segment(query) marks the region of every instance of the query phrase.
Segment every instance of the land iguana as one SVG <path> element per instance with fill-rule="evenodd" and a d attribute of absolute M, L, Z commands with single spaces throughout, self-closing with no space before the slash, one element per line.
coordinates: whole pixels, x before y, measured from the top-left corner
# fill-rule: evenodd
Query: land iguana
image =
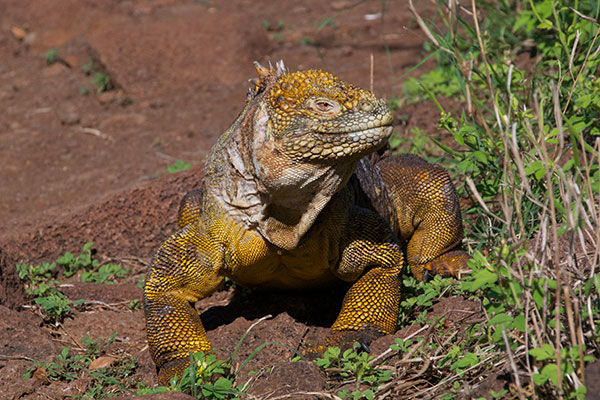
<path fill-rule="evenodd" d="M 159 383 L 166 384 L 173 375 L 181 376 L 188 364 L 190 351 L 210 351 L 211 345 L 193 303 L 210 295 L 221 287 L 226 276 L 240 285 L 289 290 L 328 286 L 340 281 L 351 282 L 338 317 L 331 327 L 333 339 L 393 333 L 396 328 L 400 294 L 400 275 L 406 263 L 419 280 L 427 274 L 455 275 L 465 267 L 468 257 L 460 248 L 463 231 L 456 191 L 444 169 L 414 156 L 372 156 L 385 146 L 392 131 L 392 114 L 385 102 L 369 92 L 342 81 L 331 74 L 320 70 L 289 72 L 280 61 L 275 68 L 256 65 L 258 75 L 249 91 L 244 109 L 213 147 L 206 162 L 203 192 L 193 191 L 184 197 L 179 214 L 179 230 L 160 247 L 150 264 L 144 291 L 144 306 L 150 353 L 157 367 Z"/>

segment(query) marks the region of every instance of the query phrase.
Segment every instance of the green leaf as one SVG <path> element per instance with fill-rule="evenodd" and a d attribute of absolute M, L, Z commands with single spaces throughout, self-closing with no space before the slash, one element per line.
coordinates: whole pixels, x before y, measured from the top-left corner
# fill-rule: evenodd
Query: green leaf
<path fill-rule="evenodd" d="M 489 325 L 494 326 L 499 325 L 503 325 L 513 321 L 513 317 L 505 313 L 501 313 L 492 317 L 489 321 Z"/>
<path fill-rule="evenodd" d="M 486 269 L 481 270 L 477 271 L 473 274 L 474 281 L 473 279 L 472 292 L 487 285 L 495 283 L 498 279 L 498 275 L 495 273 Z"/>
<path fill-rule="evenodd" d="M 554 359 L 555 355 L 554 354 L 554 350 L 551 345 L 545 343 L 539 348 L 534 348 L 529 350 L 529 354 L 533 357 L 538 361 L 543 361 L 549 359 Z"/>
<path fill-rule="evenodd" d="M 233 385 L 232 381 L 226 378 L 221 377 L 214 383 L 214 387 L 216 390 L 225 391 L 230 389 L 234 386 Z"/>
<path fill-rule="evenodd" d="M 66 265 L 70 263 L 74 258 L 74 255 L 71 253 L 67 251 L 64 255 L 60 257 L 56 260 L 57 262 L 58 263 L 62 265 Z"/>
<path fill-rule="evenodd" d="M 558 368 L 556 364 L 547 364 L 542 368 L 541 373 L 543 375 L 548 377 L 554 386 L 557 386 L 558 382 Z"/>
<path fill-rule="evenodd" d="M 546 172 L 546 168 L 542 161 L 537 160 L 532 162 L 525 167 L 525 172 L 528 176 L 533 174 L 537 180 L 539 180 L 545 176 Z"/>
<path fill-rule="evenodd" d="M 461 370 L 475 365 L 479 362 L 479 358 L 476 354 L 472 353 L 466 353 L 464 356 L 453 363 L 450 368 L 452 370 Z"/>
<path fill-rule="evenodd" d="M 480 162 L 486 164 L 488 163 L 488 158 L 487 154 L 481 151 L 477 150 L 472 153 L 473 157 L 477 159 Z"/>
<path fill-rule="evenodd" d="M 169 173 L 175 173 L 181 171 L 186 170 L 191 168 L 191 164 L 183 161 L 181 160 L 177 160 L 172 164 L 167 167 L 168 174 Z"/>
<path fill-rule="evenodd" d="M 551 21 L 547 19 L 546 19 L 537 25 L 538 30 L 539 29 L 546 30 L 553 29 L 553 25 Z"/>
<path fill-rule="evenodd" d="M 516 329 L 521 332 L 526 332 L 526 323 L 524 314 L 520 313 L 513 320 L 512 325 L 511 325 L 513 329 Z"/>
<path fill-rule="evenodd" d="M 549 380 L 549 376 L 543 375 L 545 374 L 536 373 L 534 374 L 533 375 L 533 381 L 535 385 L 540 386 L 544 384 Z"/>
<path fill-rule="evenodd" d="M 83 252 L 85 252 L 89 251 L 94 244 L 94 242 L 86 242 L 83 247 Z"/>

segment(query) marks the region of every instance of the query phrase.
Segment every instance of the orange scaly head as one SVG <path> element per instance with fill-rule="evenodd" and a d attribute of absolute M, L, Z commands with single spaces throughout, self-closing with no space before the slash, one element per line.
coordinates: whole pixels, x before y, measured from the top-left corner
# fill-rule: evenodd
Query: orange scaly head
<path fill-rule="evenodd" d="M 279 149 L 292 159 L 317 161 L 321 160 L 356 159 L 376 150 L 385 144 L 391 133 L 392 114 L 384 101 L 376 98 L 374 94 L 342 81 L 330 73 L 319 70 L 300 71 L 291 73 L 278 65 L 277 71 L 257 66 L 260 77 L 256 87 L 260 90 L 264 88 L 269 118 L 268 134 L 279 143 Z"/>

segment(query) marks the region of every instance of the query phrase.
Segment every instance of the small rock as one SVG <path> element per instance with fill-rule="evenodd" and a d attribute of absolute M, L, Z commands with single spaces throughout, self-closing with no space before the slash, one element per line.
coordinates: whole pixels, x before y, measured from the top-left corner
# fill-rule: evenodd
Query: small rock
<path fill-rule="evenodd" d="M 48 66 L 42 70 L 42 76 L 47 77 L 54 77 L 61 74 L 65 74 L 69 72 L 70 71 L 68 67 L 67 67 L 61 63 L 57 62 Z"/>
<path fill-rule="evenodd" d="M 101 129 L 108 129 L 121 128 L 125 126 L 140 126 L 146 122 L 146 118 L 144 115 L 137 113 L 122 113 L 120 114 L 116 114 L 111 117 L 106 119 L 102 121 L 99 127 Z"/>
<path fill-rule="evenodd" d="M 27 35 L 27 31 L 23 28 L 19 26 L 13 26 L 10 30 L 12 34 L 15 39 L 20 40 L 24 39 Z"/>
<path fill-rule="evenodd" d="M 335 11 L 340 11 L 351 7 L 355 3 L 354 2 L 346 0 L 341 0 L 337 1 L 333 1 L 331 4 L 331 9 Z"/>
<path fill-rule="evenodd" d="M 119 94 L 115 91 L 105 91 L 99 94 L 98 93 L 97 98 L 101 105 L 102 104 L 108 104 L 116 102 L 118 102 L 119 98 Z"/>
<path fill-rule="evenodd" d="M 37 36 L 38 35 L 34 32 L 29 32 L 22 41 L 24 45 L 31 46 L 35 40 Z"/>
<path fill-rule="evenodd" d="M 80 121 L 80 116 L 78 112 L 76 110 L 72 109 L 68 109 L 60 111 L 58 116 L 60 121 L 62 125 L 66 125 L 69 126 L 78 124 Z"/>

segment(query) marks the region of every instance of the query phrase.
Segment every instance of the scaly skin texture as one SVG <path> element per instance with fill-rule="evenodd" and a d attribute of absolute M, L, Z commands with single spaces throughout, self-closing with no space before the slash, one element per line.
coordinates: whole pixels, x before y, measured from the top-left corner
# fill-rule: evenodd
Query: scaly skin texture
<path fill-rule="evenodd" d="M 400 291 L 400 275 L 404 266 L 403 245 L 413 273 L 421 280 L 425 273 L 457 274 L 465 265 L 467 255 L 456 248 L 462 239 L 462 224 L 455 190 L 443 169 L 411 156 L 394 156 L 362 161 L 358 179 L 350 179 L 361 158 L 384 147 L 391 132 L 392 115 L 385 103 L 369 92 L 343 82 L 329 73 L 318 70 L 289 73 L 281 62 L 276 69 L 257 66 L 259 77 L 250 91 L 245 108 L 212 149 L 206 164 L 204 190 L 190 192 L 183 200 L 179 215 L 179 230 L 161 246 L 150 265 L 144 291 L 144 305 L 150 351 L 158 370 L 159 383 L 166 384 L 173 375 L 181 375 L 188 363 L 190 351 L 209 351 L 211 347 L 193 303 L 212 294 L 228 277 L 240 285 L 270 288 L 298 289 L 330 285 L 340 280 L 352 283 L 332 330 L 331 343 L 392 333 L 396 328 Z"/>

